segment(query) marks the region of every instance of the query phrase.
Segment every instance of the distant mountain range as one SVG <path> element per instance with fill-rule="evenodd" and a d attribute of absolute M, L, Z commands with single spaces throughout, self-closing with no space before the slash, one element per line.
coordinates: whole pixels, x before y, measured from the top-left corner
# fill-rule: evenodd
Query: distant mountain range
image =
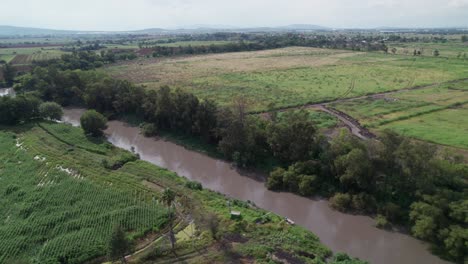
<path fill-rule="evenodd" d="M 39 36 L 62 35 L 73 35 L 84 34 L 88 35 L 103 34 L 151 34 L 155 35 L 166 34 L 202 33 L 227 32 L 301 32 L 324 31 L 330 31 L 335 29 L 322 26 L 306 24 L 291 24 L 293 25 L 270 27 L 246 27 L 246 28 L 223 25 L 195 25 L 172 29 L 156 28 L 151 28 L 139 30 L 127 31 L 89 31 L 67 30 L 59 30 L 39 28 L 21 27 L 0 25 L 0 36 Z M 423 28 L 412 29 L 408 28 L 386 27 L 378 27 L 368 30 L 391 31 L 389 30 L 400 31 L 423 30 Z M 456 28 L 467 31 L 466 28 Z M 455 29 L 453 28 L 445 28 L 447 29 Z M 438 28 L 439 30 L 444 28 Z"/>
<path fill-rule="evenodd" d="M 0 36 L 30 36 L 53 35 L 63 35 L 86 34 L 162 34 L 172 33 L 174 34 L 183 33 L 200 33 L 207 32 L 205 33 L 216 32 L 256 32 L 260 31 L 264 32 L 285 31 L 307 31 L 330 30 L 330 28 L 314 25 L 298 24 L 296 25 L 291 25 L 275 27 L 258 27 L 244 28 L 220 25 L 200 25 L 188 26 L 174 29 L 152 28 L 129 31 L 89 31 L 67 30 L 59 30 L 39 28 L 21 27 L 2 25 L 0 25 Z"/>

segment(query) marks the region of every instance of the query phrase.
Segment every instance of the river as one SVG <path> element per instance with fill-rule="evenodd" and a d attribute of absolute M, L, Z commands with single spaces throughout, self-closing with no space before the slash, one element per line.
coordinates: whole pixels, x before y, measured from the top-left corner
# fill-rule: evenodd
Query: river
<path fill-rule="evenodd" d="M 385 231 L 374 227 L 374 221 L 371 217 L 353 215 L 341 213 L 330 208 L 327 201 L 319 199 L 315 200 L 284 192 L 273 192 L 266 189 L 263 182 L 253 179 L 256 177 L 248 177 L 239 173 L 228 163 L 185 148 L 169 141 L 147 138 L 141 135 L 138 127 L 131 126 L 120 121 L 110 121 L 105 132 L 108 140 L 114 145 L 129 150 L 133 147 L 135 151 L 140 154 L 141 159 L 175 172 L 180 175 L 202 183 L 204 187 L 244 201 L 250 200 L 260 207 L 291 219 L 316 234 L 322 242 L 335 252 L 345 252 L 352 256 L 378 264 L 410 264 L 419 263 L 432 264 L 447 263 L 429 252 L 426 244 L 408 235 L 396 232 Z M 79 118 L 84 109 L 65 109 L 63 121 L 70 123 L 76 126 L 79 125 Z"/>

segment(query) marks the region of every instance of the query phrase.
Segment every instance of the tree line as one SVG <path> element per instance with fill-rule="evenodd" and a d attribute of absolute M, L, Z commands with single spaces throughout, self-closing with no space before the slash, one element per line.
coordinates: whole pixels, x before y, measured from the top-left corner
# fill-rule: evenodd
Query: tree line
<path fill-rule="evenodd" d="M 269 189 L 290 191 L 306 196 L 318 194 L 331 197 L 331 205 L 339 210 L 378 215 L 378 220 L 408 226 L 416 237 L 430 241 L 438 252 L 451 260 L 462 262 L 466 258 L 468 237 L 467 220 L 468 204 L 467 190 L 468 168 L 461 157 L 447 153 L 438 153 L 434 146 L 408 139 L 390 131 L 384 131 L 377 141 L 360 141 L 345 130 L 338 136 L 330 140 L 321 135 L 305 110 L 282 113 L 273 113 L 271 120 L 248 114 L 248 99 L 235 97 L 230 107 L 220 107 L 210 100 L 201 100 L 192 94 L 181 90 L 172 90 L 167 86 L 157 90 L 148 90 L 124 80 L 117 80 L 99 72 L 66 69 L 60 68 L 66 61 L 35 68 L 31 73 L 20 77 L 15 88 L 19 95 L 15 98 L 2 98 L 0 105 L 0 118 L 4 118 L 8 113 L 21 115 L 12 117 L 13 122 L 1 119 L 0 123 L 14 123 L 27 120 L 36 114 L 40 100 L 57 102 L 62 105 L 78 105 L 93 109 L 110 118 L 131 114 L 144 120 L 143 133 L 153 135 L 162 130 L 197 138 L 207 144 L 215 146 L 224 157 L 242 167 L 255 167 L 273 160 L 277 167 L 271 171 L 266 184 Z"/>
<path fill-rule="evenodd" d="M 168 46 L 160 46 L 158 45 L 150 46 L 146 43 L 146 48 L 149 48 L 153 51 L 152 56 L 154 57 L 212 53 L 238 52 L 241 51 L 254 51 L 279 48 L 294 46 L 325 48 L 338 49 L 346 49 L 358 51 L 387 51 L 388 49 L 384 42 L 380 38 L 367 37 L 365 38 L 359 37 L 324 35 L 310 35 L 291 34 L 263 35 L 244 35 L 248 36 L 237 41 L 233 41 L 229 43 L 214 45 L 215 44 L 191 46 L 191 45 L 174 47 Z M 232 41 L 228 38 L 227 40 Z M 184 39 L 183 41 L 188 41 Z"/>

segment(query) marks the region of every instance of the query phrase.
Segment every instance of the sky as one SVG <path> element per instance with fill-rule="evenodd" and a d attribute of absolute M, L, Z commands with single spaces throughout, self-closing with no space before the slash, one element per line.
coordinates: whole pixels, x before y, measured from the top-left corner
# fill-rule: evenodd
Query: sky
<path fill-rule="evenodd" d="M 468 27 L 468 0 L 72 0 L 0 0 L 0 25 L 7 25 L 58 29 L 81 30 L 132 30 L 148 28 L 181 28 L 196 25 L 215 25 L 239 27 L 275 26 L 295 24 L 311 24 L 337 28 L 372 28 L 385 26 L 394 27 Z"/>

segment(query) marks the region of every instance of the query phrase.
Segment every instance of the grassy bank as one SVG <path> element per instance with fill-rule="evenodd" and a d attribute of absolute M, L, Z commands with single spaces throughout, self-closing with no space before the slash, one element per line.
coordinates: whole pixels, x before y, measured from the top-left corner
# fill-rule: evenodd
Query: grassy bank
<path fill-rule="evenodd" d="M 178 194 L 177 224 L 176 231 L 178 239 L 175 250 L 190 263 L 201 259 L 222 262 L 238 259 L 242 259 L 265 263 L 276 257 L 285 257 L 301 260 L 307 263 L 323 263 L 332 252 L 321 244 L 316 236 L 300 227 L 289 225 L 280 217 L 240 201 L 231 200 L 232 209 L 242 212 L 242 219 L 231 220 L 226 203 L 228 198 L 210 191 L 195 189 L 186 180 L 173 173 L 140 160 L 125 163 L 119 170 L 104 169 L 103 160 L 113 161 L 130 154 L 105 142 L 85 137 L 80 129 L 66 125 L 45 122 L 38 125 L 30 124 L 12 128 L 3 128 L 0 132 L 1 179 L 0 192 L 2 222 L 6 223 L 0 227 L 0 236 L 4 238 L 0 244 L 0 262 L 21 260 L 28 264 L 34 259 L 43 263 L 56 263 L 65 259 L 71 263 L 78 263 L 105 255 L 109 237 L 114 225 L 121 225 L 135 245 L 143 250 L 128 260 L 135 263 L 175 261 L 166 237 L 160 235 L 167 223 L 167 211 L 159 201 L 163 188 L 170 187 Z M 214 232 L 208 224 L 207 216 L 213 217 L 219 224 Z M 189 227 L 195 231 L 187 235 Z"/>

